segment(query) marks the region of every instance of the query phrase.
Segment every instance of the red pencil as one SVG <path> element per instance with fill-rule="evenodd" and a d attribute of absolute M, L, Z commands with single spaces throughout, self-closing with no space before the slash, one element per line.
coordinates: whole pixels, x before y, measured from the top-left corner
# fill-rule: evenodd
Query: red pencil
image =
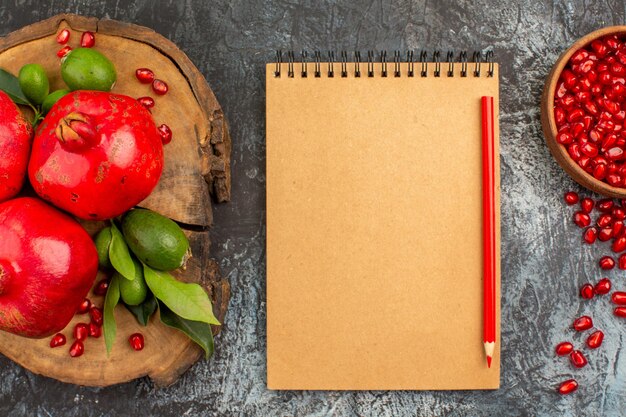
<path fill-rule="evenodd" d="M 488 367 L 490 367 L 495 348 L 496 324 L 496 239 L 495 220 L 496 216 L 495 199 L 494 132 L 494 97 L 483 96 L 481 100 L 482 108 L 482 135 L 483 213 L 483 275 L 484 293 L 483 316 L 483 341 Z"/>

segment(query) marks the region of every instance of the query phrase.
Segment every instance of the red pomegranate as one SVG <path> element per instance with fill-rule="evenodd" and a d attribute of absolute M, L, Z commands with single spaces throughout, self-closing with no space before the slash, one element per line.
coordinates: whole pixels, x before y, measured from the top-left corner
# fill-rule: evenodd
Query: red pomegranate
<path fill-rule="evenodd" d="M 95 246 L 87 232 L 74 220 L 38 199 L 25 197 L 11 200 L 0 204 L 0 329 L 25 337 L 39 338 L 51 335 L 65 328 L 86 296 L 96 277 L 98 268 L 98 258 Z"/>
<path fill-rule="evenodd" d="M 0 202 L 7 200 L 18 194 L 24 183 L 30 150 L 32 134 L 32 128 L 29 122 L 25 120 L 18 108 L 6 93 L 0 91 Z"/>
<path fill-rule="evenodd" d="M 42 198 L 82 219 L 97 220 L 106 220 L 122 214 L 146 198 L 157 184 L 163 169 L 163 146 L 151 114 L 133 98 L 122 95 L 92 91 L 76 91 L 61 98 L 50 111 L 37 130 L 28 169 L 32 186 Z"/>

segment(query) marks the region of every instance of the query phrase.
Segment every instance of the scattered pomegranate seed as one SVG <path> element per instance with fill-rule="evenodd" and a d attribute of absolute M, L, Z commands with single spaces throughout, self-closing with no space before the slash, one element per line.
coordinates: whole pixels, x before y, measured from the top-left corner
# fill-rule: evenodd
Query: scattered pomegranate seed
<path fill-rule="evenodd" d="M 142 334 L 140 333 L 133 333 L 129 338 L 129 343 L 132 348 L 136 351 L 140 351 L 143 350 L 144 346 L 144 338 Z"/>
<path fill-rule="evenodd" d="M 594 227 L 588 227 L 583 233 L 583 240 L 588 244 L 592 244 L 596 241 L 598 234 L 598 229 Z"/>
<path fill-rule="evenodd" d="M 574 223 L 578 226 L 582 228 L 588 227 L 590 225 L 591 221 L 590 216 L 586 213 L 585 213 L 581 211 L 574 213 L 574 218 L 573 216 Z"/>
<path fill-rule="evenodd" d="M 172 139 L 172 132 L 170 128 L 165 124 L 163 124 L 158 127 L 158 131 L 161 137 L 163 145 L 164 144 L 165 145 L 170 143 Z"/>
<path fill-rule="evenodd" d="M 603 278 L 594 286 L 594 291 L 596 295 L 604 295 L 610 292 L 611 286 L 611 281 L 607 278 Z"/>
<path fill-rule="evenodd" d="M 68 53 L 72 51 L 72 49 L 70 46 L 66 46 L 62 48 L 57 52 L 57 57 L 60 58 L 64 58 Z"/>
<path fill-rule="evenodd" d="M 57 43 L 64 45 L 69 41 L 71 34 L 69 30 L 68 29 L 64 29 L 58 33 L 56 39 Z"/>
<path fill-rule="evenodd" d="M 618 261 L 618 265 L 619 269 L 624 270 L 626 270 L 626 254 L 623 254 L 619 256 Z"/>
<path fill-rule="evenodd" d="M 591 210 L 592 212 L 594 205 L 594 201 L 590 198 L 586 197 L 582 199 L 580 203 L 581 209 L 584 213 L 591 213 Z"/>
<path fill-rule="evenodd" d="M 91 48 L 96 45 L 95 44 L 96 41 L 94 33 L 90 32 L 91 31 L 87 31 L 82 34 L 81 39 L 81 47 L 87 48 Z"/>
<path fill-rule="evenodd" d="M 103 318 L 102 311 L 100 308 L 96 307 L 92 307 L 90 310 L 90 315 L 92 322 L 98 326 L 102 326 L 103 322 Z"/>
<path fill-rule="evenodd" d="M 615 239 L 612 245 L 612 250 L 617 253 L 621 252 L 625 250 L 626 250 L 626 236 L 622 236 L 616 239 Z"/>
<path fill-rule="evenodd" d="M 626 217 L 626 213 L 623 208 L 614 207 L 612 211 L 612 217 L 615 219 L 620 220 L 624 220 Z"/>
<path fill-rule="evenodd" d="M 614 233 L 612 228 L 608 227 L 606 228 L 602 228 L 598 234 L 598 240 L 604 242 L 609 240 L 613 237 Z"/>
<path fill-rule="evenodd" d="M 558 388 L 558 392 L 563 395 L 569 394 L 575 392 L 578 388 L 578 384 L 576 380 L 574 379 L 570 379 L 561 383 L 559 387 Z"/>
<path fill-rule="evenodd" d="M 573 205 L 579 202 L 579 195 L 575 192 L 566 192 L 564 196 L 565 202 L 569 205 Z"/>
<path fill-rule="evenodd" d="M 93 291 L 95 295 L 102 296 L 106 295 L 109 285 L 109 280 L 107 279 L 102 279 L 95 286 Z"/>
<path fill-rule="evenodd" d="M 574 321 L 573 326 L 574 329 L 579 332 L 587 330 L 593 327 L 593 322 L 590 316 L 581 316 Z"/>
<path fill-rule="evenodd" d="M 89 328 L 88 324 L 83 323 L 79 323 L 75 325 L 73 332 L 74 339 L 75 339 L 79 341 L 83 341 L 87 339 L 89 332 Z"/>
<path fill-rule="evenodd" d="M 78 308 L 77 310 L 77 314 L 86 314 L 89 310 L 91 306 L 91 303 L 89 299 L 85 298 L 81 303 Z"/>
<path fill-rule="evenodd" d="M 557 355 L 560 356 L 564 356 L 570 354 L 573 350 L 573 344 L 569 342 L 562 342 L 557 345 L 555 350 Z"/>
<path fill-rule="evenodd" d="M 93 322 L 89 324 L 89 337 L 94 338 L 99 338 L 102 334 L 102 328 Z"/>
<path fill-rule="evenodd" d="M 148 96 L 144 97 L 141 97 L 137 99 L 138 102 L 147 109 L 150 109 L 154 107 L 155 106 L 155 102 L 153 98 Z"/>
<path fill-rule="evenodd" d="M 583 299 L 589 299 L 593 298 L 594 294 L 594 290 L 593 286 L 589 283 L 585 283 L 580 289 L 580 294 Z"/>
<path fill-rule="evenodd" d="M 58 333 L 54 336 L 53 336 L 50 342 L 50 348 L 54 348 L 65 345 L 66 343 L 66 337 L 62 333 Z"/>
<path fill-rule="evenodd" d="M 601 330 L 598 330 L 594 332 L 587 338 L 586 342 L 587 346 L 591 349 L 595 349 L 601 346 L 602 342 L 603 342 L 604 334 Z"/>
<path fill-rule="evenodd" d="M 163 81 L 158 79 L 154 79 L 152 83 L 152 88 L 155 93 L 159 95 L 164 95 L 168 92 L 169 88 L 166 82 Z"/>
<path fill-rule="evenodd" d="M 615 220 L 612 225 L 613 233 L 615 236 L 619 236 L 621 235 L 623 230 L 624 230 L 624 224 L 622 220 Z"/>
<path fill-rule="evenodd" d="M 82 341 L 77 340 L 71 345 L 69 353 L 71 357 L 79 357 L 83 355 L 84 351 L 84 345 Z"/>
<path fill-rule="evenodd" d="M 614 315 L 618 317 L 626 318 L 626 307 L 616 307 L 614 310 Z"/>
<path fill-rule="evenodd" d="M 599 264 L 600 268 L 604 270 L 610 270 L 614 268 L 615 266 L 615 261 L 612 257 L 608 256 L 604 256 L 600 259 Z"/>
<path fill-rule="evenodd" d="M 599 216 L 596 222 L 599 227 L 602 228 L 609 227 L 612 223 L 612 216 L 608 214 L 601 214 L 603 215 Z"/>
<path fill-rule="evenodd" d="M 583 354 L 583 353 L 577 350 L 575 350 L 571 352 L 570 357 L 572 364 L 577 368 L 581 368 L 587 365 L 588 363 L 587 359 L 586 358 Z"/>
<path fill-rule="evenodd" d="M 596 206 L 598 210 L 605 213 L 609 213 L 612 209 L 614 205 L 614 204 L 613 200 L 609 199 L 603 199 L 598 202 Z"/>
<path fill-rule="evenodd" d="M 153 82 L 155 78 L 154 72 L 147 68 L 140 68 L 135 71 L 136 78 L 140 81 L 138 82 L 140 82 L 144 84 L 149 84 Z"/>
<path fill-rule="evenodd" d="M 611 298 L 613 303 L 619 305 L 626 305 L 626 292 L 618 291 L 617 291 L 612 294 Z"/>

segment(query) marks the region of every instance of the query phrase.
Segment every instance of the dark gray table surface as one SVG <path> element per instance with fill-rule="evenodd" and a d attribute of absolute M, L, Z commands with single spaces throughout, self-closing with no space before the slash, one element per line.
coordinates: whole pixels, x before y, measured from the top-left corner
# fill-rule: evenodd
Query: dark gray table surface
<path fill-rule="evenodd" d="M 212 250 L 231 282 L 233 295 L 224 331 L 217 341 L 217 352 L 211 360 L 198 363 L 173 386 L 158 390 L 147 379 L 105 389 L 76 387 L 32 374 L 4 358 L 0 358 L 0 415 L 75 416 L 123 415 L 146 416 L 248 415 L 263 416 L 508 416 L 545 415 L 616 416 L 626 414 L 626 358 L 623 354 L 625 322 L 614 319 L 605 300 L 582 304 L 576 294 L 581 283 L 600 277 L 596 262 L 607 246 L 582 247 L 579 233 L 570 221 L 571 211 L 561 202 L 564 190 L 581 190 L 560 170 L 545 146 L 539 122 L 539 101 L 544 79 L 557 56 L 578 37 L 603 26 L 623 23 L 626 12 L 624 2 L 571 0 L 504 2 L 496 0 L 464 1 L 282 1 L 244 0 L 205 2 L 196 0 L 178 1 L 67 1 L 1 0 L 0 5 L 0 34 L 4 35 L 27 24 L 64 12 L 111 18 L 149 26 L 178 44 L 203 72 L 222 105 L 231 127 L 233 143 L 233 202 L 216 207 Z M 269 392 L 265 387 L 265 212 L 264 67 L 278 48 L 301 50 L 464 49 L 493 48 L 501 65 L 502 241 L 502 389 L 492 392 Z M 593 313 L 597 325 L 607 333 L 603 347 L 589 354 L 590 366 L 575 372 L 565 359 L 554 358 L 553 345 L 564 339 L 585 340 L 568 330 L 572 319 L 583 312 Z M 553 393 L 557 381 L 575 374 L 582 386 L 575 395 L 563 398 Z M 624 288 L 624 272 L 610 272 L 616 283 Z"/>

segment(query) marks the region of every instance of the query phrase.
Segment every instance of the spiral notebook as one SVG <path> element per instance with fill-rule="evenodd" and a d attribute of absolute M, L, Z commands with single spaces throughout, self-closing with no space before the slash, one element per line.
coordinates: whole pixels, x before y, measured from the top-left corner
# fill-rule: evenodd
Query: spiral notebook
<path fill-rule="evenodd" d="M 482 340 L 482 325 L 481 96 L 494 96 L 496 121 L 496 184 L 499 188 L 498 135 L 498 66 L 478 52 L 468 61 L 466 53 L 441 58 L 438 52 L 414 59 L 411 53 L 387 60 L 385 54 L 324 56 L 317 53 L 307 60 L 306 56 L 282 55 L 266 67 L 267 169 L 267 382 L 269 389 L 338 390 L 412 390 L 495 389 L 499 387 L 500 362 L 499 277 L 499 216 L 497 212 L 497 327 L 496 350 L 491 369 L 486 366 Z"/>

